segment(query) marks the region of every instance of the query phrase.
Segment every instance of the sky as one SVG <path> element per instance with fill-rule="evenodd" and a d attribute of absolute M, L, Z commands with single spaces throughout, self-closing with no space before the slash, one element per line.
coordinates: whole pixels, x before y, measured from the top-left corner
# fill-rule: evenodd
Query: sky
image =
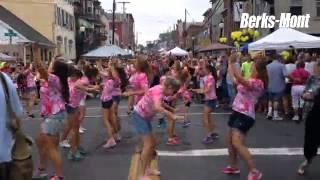
<path fill-rule="evenodd" d="M 187 9 L 188 13 L 187 16 L 187 22 L 196 21 L 202 21 L 203 17 L 202 15 L 210 6 L 209 0 L 117 0 L 118 2 L 123 1 L 128 1 L 132 3 L 126 5 L 126 13 L 132 13 L 135 20 L 135 30 L 138 34 L 138 38 L 139 44 L 145 45 L 147 41 L 154 40 L 158 39 L 160 33 L 166 32 L 174 27 L 178 19 L 184 20 L 184 9 Z M 109 10 L 112 10 L 112 6 L 113 0 L 101 0 L 102 6 L 105 10 L 105 11 L 110 12 Z M 117 3 L 117 12 L 122 12 L 122 4 Z"/>

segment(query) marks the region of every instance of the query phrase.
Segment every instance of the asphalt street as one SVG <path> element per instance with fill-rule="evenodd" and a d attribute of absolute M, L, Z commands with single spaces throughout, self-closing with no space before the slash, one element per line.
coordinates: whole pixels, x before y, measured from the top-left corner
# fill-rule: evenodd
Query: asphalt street
<path fill-rule="evenodd" d="M 211 145 L 206 146 L 201 143 L 204 133 L 202 125 L 202 105 L 192 104 L 190 111 L 190 118 L 192 122 L 191 126 L 185 129 L 179 124 L 177 124 L 177 134 L 182 140 L 181 145 L 173 147 L 166 145 L 166 130 L 156 128 L 157 121 L 154 121 L 154 128 L 157 138 L 159 154 L 159 165 L 162 173 L 161 180 L 245 180 L 247 176 L 248 171 L 244 163 L 240 161 L 242 174 L 238 176 L 230 176 L 222 174 L 221 171 L 227 164 L 226 147 L 225 139 L 227 130 L 227 124 L 229 112 L 218 109 L 213 116 L 217 126 L 217 131 L 220 135 L 219 139 Z M 106 132 L 101 119 L 101 113 L 100 102 L 97 100 L 91 100 L 87 102 L 88 109 L 87 116 L 83 124 L 87 130 L 85 134 L 81 135 L 81 145 L 88 150 L 89 154 L 81 162 L 71 162 L 67 160 L 68 149 L 62 149 L 64 170 L 67 180 L 127 180 L 130 164 L 130 160 L 133 154 L 138 139 L 130 123 L 130 119 L 126 114 L 126 102 L 122 100 L 120 110 L 123 141 L 116 148 L 109 150 L 102 149 L 106 136 Z M 268 180 L 320 180 L 320 160 L 316 159 L 313 165 L 306 176 L 302 177 L 296 174 L 296 170 L 303 158 L 301 153 L 301 149 L 296 151 L 292 148 L 301 148 L 303 144 L 304 128 L 304 124 L 298 124 L 289 121 L 277 122 L 267 120 L 261 115 L 258 114 L 255 127 L 251 130 L 247 139 L 248 146 L 255 149 L 259 148 L 258 155 L 253 155 L 259 169 L 263 172 L 263 179 Z M 37 118 L 34 119 L 26 119 L 23 123 L 23 127 L 30 136 L 35 137 L 39 130 L 41 119 Z M 36 166 L 38 162 L 36 147 L 35 146 L 34 151 L 34 160 Z M 266 151 L 271 148 L 275 152 L 280 154 L 270 154 Z M 279 151 L 281 147 L 285 152 Z M 38 107 L 35 107 L 35 111 L 38 111 Z M 295 152 L 290 155 L 290 151 Z"/>

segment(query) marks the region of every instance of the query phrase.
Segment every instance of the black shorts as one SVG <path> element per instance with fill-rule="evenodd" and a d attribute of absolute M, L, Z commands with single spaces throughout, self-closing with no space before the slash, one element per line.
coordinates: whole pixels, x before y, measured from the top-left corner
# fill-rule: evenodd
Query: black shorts
<path fill-rule="evenodd" d="M 228 124 L 229 127 L 233 129 L 239 130 L 241 133 L 245 134 L 254 126 L 255 122 L 256 121 L 252 118 L 248 116 L 238 112 L 234 111 L 233 112 L 230 117 Z"/>
<path fill-rule="evenodd" d="M 78 112 L 79 108 L 80 107 L 73 107 L 69 105 L 66 105 L 66 110 L 67 114 L 73 114 L 77 112 Z"/>
<path fill-rule="evenodd" d="M 113 100 L 112 99 L 108 101 L 102 101 L 102 108 L 105 109 L 110 109 L 111 108 L 113 104 Z"/>
<path fill-rule="evenodd" d="M 118 105 L 120 103 L 121 97 L 119 96 L 113 96 L 112 98 L 113 102 L 117 103 Z"/>
<path fill-rule="evenodd" d="M 286 86 L 284 94 L 286 95 L 290 95 L 291 96 L 292 83 L 288 83 L 287 85 L 286 83 Z"/>
<path fill-rule="evenodd" d="M 191 106 L 191 102 L 186 102 L 185 105 L 186 107 L 190 107 Z"/>

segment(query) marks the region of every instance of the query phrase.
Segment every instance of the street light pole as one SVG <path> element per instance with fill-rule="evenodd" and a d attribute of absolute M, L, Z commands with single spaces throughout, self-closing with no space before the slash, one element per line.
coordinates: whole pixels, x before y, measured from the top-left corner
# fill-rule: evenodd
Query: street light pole
<path fill-rule="evenodd" d="M 113 5 L 112 20 L 112 45 L 114 45 L 115 41 L 115 16 L 116 4 L 115 0 L 113 0 Z"/>
<path fill-rule="evenodd" d="M 195 52 L 195 38 L 196 37 L 192 36 L 192 52 L 194 58 Z"/>

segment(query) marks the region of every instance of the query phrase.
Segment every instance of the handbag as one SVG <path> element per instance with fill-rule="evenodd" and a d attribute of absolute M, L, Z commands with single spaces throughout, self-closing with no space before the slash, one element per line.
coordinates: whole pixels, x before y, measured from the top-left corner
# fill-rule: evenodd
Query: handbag
<path fill-rule="evenodd" d="M 19 123 L 21 121 L 20 119 L 13 110 L 11 105 L 10 96 L 8 85 L 4 76 L 1 72 L 0 77 L 6 102 L 7 111 L 9 112 L 9 116 L 10 116 L 8 123 L 7 121 L 7 126 L 10 130 L 12 133 L 13 137 L 15 140 L 11 155 L 12 157 L 12 162 L 10 168 L 10 176 L 17 177 L 24 177 L 22 178 L 9 178 L 12 179 L 30 179 L 32 176 L 33 167 L 32 160 L 32 149 L 33 141 L 30 137 L 25 135 L 21 129 Z"/>

